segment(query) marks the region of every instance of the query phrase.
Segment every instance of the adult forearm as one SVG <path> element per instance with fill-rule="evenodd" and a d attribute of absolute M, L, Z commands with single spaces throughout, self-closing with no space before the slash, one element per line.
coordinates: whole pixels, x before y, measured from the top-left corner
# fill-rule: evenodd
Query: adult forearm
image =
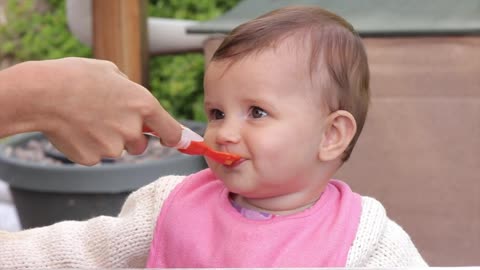
<path fill-rule="evenodd" d="M 32 131 L 39 129 L 39 120 L 42 117 L 41 110 L 34 108 L 42 94 L 42 90 L 48 87 L 49 79 L 46 71 L 36 70 L 37 62 L 25 62 L 0 71 L 0 106 L 1 110 L 0 117 L 0 137 L 4 137 L 13 134 Z M 43 78 L 41 79 L 34 79 L 35 76 Z"/>

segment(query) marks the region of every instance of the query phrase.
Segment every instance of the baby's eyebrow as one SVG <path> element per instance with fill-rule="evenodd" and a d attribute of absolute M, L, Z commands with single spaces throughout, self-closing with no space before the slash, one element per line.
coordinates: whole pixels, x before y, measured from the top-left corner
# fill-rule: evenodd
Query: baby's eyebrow
<path fill-rule="evenodd" d="M 242 102 L 247 105 L 252 105 L 257 106 L 269 112 L 269 113 L 273 113 L 277 111 L 277 109 L 274 102 L 271 101 L 266 99 L 258 98 L 249 98 L 242 100 Z"/>
<path fill-rule="evenodd" d="M 215 107 L 212 102 L 206 101 L 204 101 L 204 104 L 203 104 L 205 108 L 210 107 Z"/>
<path fill-rule="evenodd" d="M 259 104 L 266 103 L 266 101 L 262 99 L 257 96 L 258 97 L 251 98 L 247 98 L 243 99 L 243 102 L 246 103 L 255 104 Z"/>

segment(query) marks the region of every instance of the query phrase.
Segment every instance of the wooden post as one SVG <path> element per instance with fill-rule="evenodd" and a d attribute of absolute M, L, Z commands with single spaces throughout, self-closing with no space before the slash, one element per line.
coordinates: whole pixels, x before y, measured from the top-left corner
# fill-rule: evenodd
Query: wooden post
<path fill-rule="evenodd" d="M 146 20 L 146 8 L 147 2 L 144 0 L 94 0 L 92 5 L 93 21 L 93 40 L 94 58 L 108 60 L 114 62 L 119 68 L 124 73 L 133 81 L 143 85 L 147 87 L 148 77 L 148 46 Z"/>

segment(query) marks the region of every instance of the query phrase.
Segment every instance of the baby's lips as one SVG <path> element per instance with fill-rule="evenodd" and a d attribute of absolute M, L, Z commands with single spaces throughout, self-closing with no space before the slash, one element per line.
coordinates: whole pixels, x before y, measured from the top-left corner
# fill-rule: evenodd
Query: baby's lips
<path fill-rule="evenodd" d="M 224 164 L 229 167 L 234 167 L 240 164 L 246 160 L 245 158 L 240 157 L 240 158 L 233 161 L 232 162 L 231 164 Z"/>
<path fill-rule="evenodd" d="M 206 156 L 208 156 L 221 163 L 227 166 L 229 166 L 241 159 L 241 157 L 237 155 L 227 152 L 220 152 L 212 150 L 206 153 Z"/>

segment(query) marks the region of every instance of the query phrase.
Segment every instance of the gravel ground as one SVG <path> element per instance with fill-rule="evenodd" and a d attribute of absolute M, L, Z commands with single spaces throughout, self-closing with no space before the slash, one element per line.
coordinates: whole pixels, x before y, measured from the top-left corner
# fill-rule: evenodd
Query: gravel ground
<path fill-rule="evenodd" d="M 39 164 L 65 166 L 65 165 L 80 166 L 77 164 L 73 164 L 47 140 L 43 137 L 39 139 L 30 139 L 26 144 L 18 146 L 6 146 L 1 154 L 9 158 L 31 161 Z M 101 165 L 107 166 L 112 164 L 129 163 L 141 163 L 150 160 L 159 160 L 178 153 L 177 149 L 162 146 L 157 138 L 150 138 L 148 147 L 142 155 L 129 155 L 128 153 L 124 152 L 122 156 L 116 159 L 103 159 Z"/>

